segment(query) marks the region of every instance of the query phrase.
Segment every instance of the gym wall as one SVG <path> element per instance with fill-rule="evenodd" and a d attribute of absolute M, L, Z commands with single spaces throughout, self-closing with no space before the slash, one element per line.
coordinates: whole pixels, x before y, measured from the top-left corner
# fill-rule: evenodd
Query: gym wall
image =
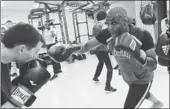
<path fill-rule="evenodd" d="M 136 16 L 135 13 L 134 9 L 135 11 L 135 2 L 133 1 L 116 1 L 109 7 L 114 8 L 112 7 L 120 6 L 124 7 L 127 11 L 128 15 L 133 18 L 137 17 Z M 66 16 L 68 28 L 69 37 L 71 41 L 75 40 L 74 34 L 73 21 L 72 16 L 72 12 L 68 12 L 70 11 L 66 9 Z M 87 32 L 86 25 L 84 24 L 80 24 L 79 26 L 79 30 L 81 35 L 87 34 Z M 94 23 L 93 19 L 89 18 L 88 17 L 89 32 L 90 35 L 92 35 L 92 28 L 94 24 Z M 84 13 L 79 13 L 78 16 L 78 21 L 81 22 L 85 21 L 85 17 Z M 86 42 L 88 39 L 88 37 L 86 36 L 82 36 L 81 39 L 82 42 Z"/>
<path fill-rule="evenodd" d="M 32 1 L 3 1 L 4 6 L 1 6 L 1 24 L 5 23 L 7 20 L 11 20 L 16 23 L 19 22 L 24 22 L 28 23 L 28 19 L 27 19 L 30 9 L 34 7 L 34 2 Z"/>
<path fill-rule="evenodd" d="M 156 18 L 157 20 L 154 25 L 144 25 L 141 20 L 139 16 L 140 16 L 139 13 L 140 15 L 141 4 L 145 4 L 149 2 L 150 1 L 146 1 L 142 0 L 142 2 L 139 0 L 140 1 L 135 1 L 136 18 L 136 25 L 144 29 L 148 30 L 151 34 L 155 43 L 157 42 L 157 39 L 161 32 L 161 26 L 160 28 L 161 22 L 161 20 L 166 17 L 166 0 L 164 1 L 157 1 L 155 2 L 156 8 L 155 10 L 156 14 Z"/>
<path fill-rule="evenodd" d="M 27 17 L 29 12 L 32 7 L 27 8 L 30 10 L 25 10 L 24 6 L 20 6 L 23 7 L 23 10 L 13 10 L 11 11 L 12 8 L 10 8 L 12 4 L 15 5 L 15 4 L 22 5 L 22 3 L 24 3 L 24 1 L 10 1 L 6 1 L 6 2 L 10 2 L 9 4 L 11 5 L 7 6 L 9 5 L 4 5 L 8 7 L 8 10 L 5 10 L 4 12 L 3 7 L 1 11 L 2 16 L 1 23 L 5 22 L 5 21 L 10 19 L 15 21 L 15 20 L 23 22 L 28 22 L 28 21 Z M 136 12 L 135 13 L 136 6 L 134 5 L 136 5 L 135 1 L 114 1 L 110 7 L 111 8 L 118 6 L 121 6 L 125 8 L 128 14 L 128 16 L 133 17 L 131 18 L 136 18 L 136 21 L 138 18 L 135 17 L 139 15 L 136 15 L 140 13 Z M 72 12 L 68 12 L 70 11 L 67 9 L 66 10 L 66 17 L 68 29 L 69 37 L 70 40 L 73 41 L 75 40 L 75 35 L 73 25 Z M 87 34 L 86 24 L 80 24 L 79 27 L 81 36 L 82 35 Z M 88 22 L 90 36 L 92 33 L 92 28 L 94 24 L 94 23 L 93 19 L 90 19 L 89 17 Z M 81 21 L 85 21 L 85 17 L 84 13 L 80 13 L 79 15 L 78 13 L 78 20 Z M 56 29 L 55 29 L 59 37 L 61 36 L 61 34 L 59 26 L 56 26 Z M 57 20 L 58 19 L 58 15 L 53 15 L 49 18 Z M 82 42 L 85 42 L 89 39 L 85 36 L 82 36 Z M 28 4 L 30 4 L 34 1 L 26 1 L 25 2 L 28 2 Z M 8 16 L 4 17 L 6 14 L 7 12 L 7 15 Z"/>
<path fill-rule="evenodd" d="M 70 12 L 66 10 L 66 17 L 68 29 L 69 37 L 71 41 L 74 41 L 75 39 L 75 35 L 74 31 L 73 22 L 72 12 Z M 80 35 L 84 35 L 87 34 L 87 28 L 85 23 L 81 24 L 79 24 L 79 27 Z M 85 22 L 85 13 L 83 12 L 81 13 L 79 13 L 77 14 L 78 18 L 78 22 Z M 94 24 L 94 21 L 92 19 L 88 18 L 89 33 L 91 36 L 92 32 L 92 28 Z M 81 39 L 82 42 L 86 42 L 88 39 L 88 37 L 86 36 L 82 36 Z"/>
<path fill-rule="evenodd" d="M 119 7 L 119 6 L 124 8 L 124 10 L 125 8 L 129 17 L 133 18 L 137 17 L 136 16 L 135 12 L 136 14 L 135 7 L 135 1 L 114 1 L 112 5 L 111 4 L 110 9 L 115 7 Z"/>

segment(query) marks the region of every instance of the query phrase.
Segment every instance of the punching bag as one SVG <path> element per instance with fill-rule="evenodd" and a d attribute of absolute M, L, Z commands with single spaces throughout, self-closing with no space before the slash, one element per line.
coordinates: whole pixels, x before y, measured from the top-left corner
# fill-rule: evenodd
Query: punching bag
<path fill-rule="evenodd" d="M 140 17 L 143 24 L 147 25 L 151 25 L 155 24 L 156 20 L 156 14 L 153 8 L 153 4 L 150 2 L 148 3 L 143 6 L 142 5 L 141 3 Z"/>

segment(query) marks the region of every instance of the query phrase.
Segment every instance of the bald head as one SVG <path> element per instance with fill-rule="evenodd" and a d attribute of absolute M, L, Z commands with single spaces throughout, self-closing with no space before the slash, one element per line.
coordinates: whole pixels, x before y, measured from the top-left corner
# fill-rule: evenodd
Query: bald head
<path fill-rule="evenodd" d="M 114 7 L 116 8 L 112 8 L 108 13 L 106 19 L 106 23 L 107 21 L 111 21 L 114 20 L 112 21 L 116 20 L 117 21 L 118 20 L 127 18 L 127 13 L 125 9 L 121 7 Z"/>
<path fill-rule="evenodd" d="M 110 10 L 109 11 L 107 14 L 106 19 L 106 24 L 108 24 L 108 28 L 111 33 L 115 35 L 119 35 L 124 32 L 128 30 L 128 22 L 127 22 L 128 20 L 127 13 L 125 9 L 121 7 L 117 7 L 113 8 Z"/>
<path fill-rule="evenodd" d="M 93 28 L 93 35 L 96 36 L 102 31 L 102 28 L 103 24 L 99 22 L 100 23 L 95 24 Z"/>
<path fill-rule="evenodd" d="M 100 21 L 105 19 L 107 14 L 106 11 L 102 10 L 100 10 L 96 12 L 96 17 L 97 21 Z"/>

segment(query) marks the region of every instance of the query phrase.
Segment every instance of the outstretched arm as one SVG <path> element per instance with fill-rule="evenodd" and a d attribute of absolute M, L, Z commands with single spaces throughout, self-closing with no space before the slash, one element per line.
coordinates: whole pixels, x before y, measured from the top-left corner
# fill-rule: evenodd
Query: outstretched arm
<path fill-rule="evenodd" d="M 50 58 L 57 62 L 62 62 L 68 59 L 71 55 L 71 54 L 75 53 L 82 54 L 87 52 L 101 45 L 102 44 L 107 44 L 106 42 L 111 36 L 110 32 L 107 30 L 103 30 L 101 33 L 94 38 L 85 43 L 86 44 L 72 46 L 64 44 L 57 44 L 50 47 L 48 51 L 48 56 L 49 54 Z"/>
<path fill-rule="evenodd" d="M 75 52 L 75 53 L 82 54 L 87 52 L 101 45 L 102 43 L 97 40 L 96 38 L 92 38 L 92 39 L 85 43 L 86 44 L 80 45 L 76 45 L 81 47 L 80 48 L 80 49 L 76 51 Z"/>

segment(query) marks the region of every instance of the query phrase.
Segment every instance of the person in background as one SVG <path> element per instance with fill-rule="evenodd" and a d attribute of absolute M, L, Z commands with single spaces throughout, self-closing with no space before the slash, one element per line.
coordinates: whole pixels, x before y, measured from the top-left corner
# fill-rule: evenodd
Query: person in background
<path fill-rule="evenodd" d="M 98 78 L 100 75 L 102 71 L 104 63 L 105 63 L 105 64 L 107 68 L 107 73 L 106 80 L 105 91 L 113 91 L 113 92 L 117 90 L 118 89 L 113 88 L 111 85 L 111 83 L 113 71 L 112 65 L 110 59 L 108 50 L 107 45 L 102 45 L 94 49 L 96 55 L 99 61 L 99 62 L 96 69 L 93 79 L 93 80 L 97 82 L 99 81 Z M 100 10 L 98 11 L 97 12 L 95 18 L 96 19 L 96 23 L 93 28 L 93 36 L 97 36 L 102 30 L 103 27 L 104 29 L 105 23 L 104 25 L 105 21 L 105 18 L 107 14 L 104 10 Z"/>
<path fill-rule="evenodd" d="M 167 17 L 163 19 L 162 18 L 161 25 L 161 32 L 164 33 L 168 30 L 169 30 L 170 21 L 169 16 L 170 18 L 170 11 L 168 9 L 167 11 Z"/>
<path fill-rule="evenodd" d="M 165 18 L 161 20 L 161 34 L 168 33 L 166 34 L 170 34 L 169 26 L 170 24 L 170 12 L 168 8 L 167 13 L 167 17 L 165 17 Z M 169 72 L 170 75 L 170 67 L 167 68 L 167 69 Z"/>
<path fill-rule="evenodd" d="M 8 29 L 14 25 L 12 21 L 11 20 L 7 20 L 5 23 L 5 24 L 7 28 Z"/>
<path fill-rule="evenodd" d="M 47 46 L 47 51 L 52 45 L 56 44 L 56 42 L 57 34 L 52 30 L 48 24 L 48 22 L 47 20 L 44 24 L 45 29 L 44 29 L 43 33 L 43 37 Z M 60 63 L 54 62 L 56 61 L 51 60 L 51 63 L 53 67 L 54 75 L 51 79 L 52 80 L 54 80 L 57 76 L 58 78 L 58 73 L 61 73 L 62 72 Z"/>

